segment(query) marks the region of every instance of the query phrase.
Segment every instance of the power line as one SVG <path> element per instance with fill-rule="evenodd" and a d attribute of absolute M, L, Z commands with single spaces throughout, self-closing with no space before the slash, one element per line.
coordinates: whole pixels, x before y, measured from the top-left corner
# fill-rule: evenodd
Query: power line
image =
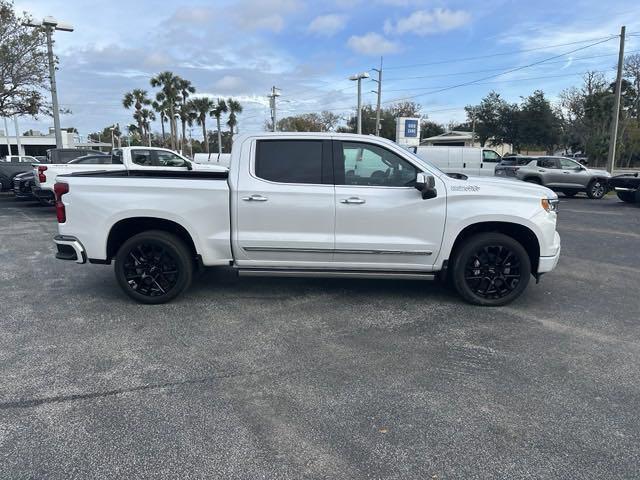
<path fill-rule="evenodd" d="M 404 98 L 395 99 L 384 102 L 385 104 L 408 100 L 429 94 L 438 93 L 453 89 L 471 85 L 487 80 L 518 71 L 556 59 L 578 51 L 580 51 L 606 42 L 616 37 L 609 37 L 609 38 L 560 54 L 525 65 L 514 68 L 492 75 L 450 86 L 433 91 Z"/>
<path fill-rule="evenodd" d="M 386 67 L 388 70 L 410 68 L 421 66 L 427 66 L 461 62 L 466 61 L 504 56 L 543 50 L 564 46 L 579 44 L 596 41 L 598 42 L 589 46 L 592 46 L 602 42 L 599 41 L 607 41 L 619 36 L 617 35 L 612 35 L 607 37 L 602 37 L 585 40 L 538 47 L 491 54 L 469 57 L 465 57 L 454 59 L 431 62 L 403 65 L 392 67 Z"/>

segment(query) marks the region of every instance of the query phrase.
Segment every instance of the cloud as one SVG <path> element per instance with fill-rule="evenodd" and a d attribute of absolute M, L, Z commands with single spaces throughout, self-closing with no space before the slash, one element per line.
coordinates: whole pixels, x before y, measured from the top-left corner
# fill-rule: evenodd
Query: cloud
<path fill-rule="evenodd" d="M 379 34 L 374 32 L 370 32 L 361 36 L 351 36 L 348 40 L 347 44 L 354 52 L 365 55 L 381 55 L 399 52 L 399 45 L 385 38 Z"/>
<path fill-rule="evenodd" d="M 309 25 L 307 31 L 314 34 L 324 36 L 332 36 L 343 29 L 344 29 L 348 18 L 346 15 L 334 14 L 328 14 L 319 16 L 313 19 Z"/>
<path fill-rule="evenodd" d="M 240 28 L 247 30 L 264 30 L 278 33 L 282 31 L 285 25 L 285 17 L 290 14 L 302 9 L 304 5 L 300 0 L 243 0 L 232 6 L 227 9 L 229 15 Z"/>
<path fill-rule="evenodd" d="M 389 20 L 385 21 L 384 29 L 385 33 L 390 34 L 394 33 L 399 34 L 411 33 L 422 36 L 437 33 L 444 32 L 459 28 L 467 24 L 471 21 L 471 15 L 467 12 L 463 10 L 453 10 L 438 8 L 431 11 L 419 10 L 414 12 L 407 17 L 399 19 L 395 24 Z"/>
<path fill-rule="evenodd" d="M 241 77 L 230 75 L 226 75 L 221 78 L 214 84 L 215 88 L 225 91 L 240 89 L 245 86 L 245 82 Z"/>

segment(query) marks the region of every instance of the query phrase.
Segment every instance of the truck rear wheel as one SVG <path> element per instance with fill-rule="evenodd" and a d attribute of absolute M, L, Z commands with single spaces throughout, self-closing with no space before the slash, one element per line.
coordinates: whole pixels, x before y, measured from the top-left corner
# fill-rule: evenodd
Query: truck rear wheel
<path fill-rule="evenodd" d="M 485 306 L 499 306 L 509 303 L 518 297 L 527 287 L 531 273 L 531 263 L 527 253 L 521 244 L 509 236 L 499 233 L 481 233 L 466 239 L 465 244 L 455 253 L 452 275 L 453 285 L 460 295 L 467 301 L 473 304 Z"/>
<path fill-rule="evenodd" d="M 115 259 L 115 275 L 118 283 L 125 293 L 138 302 L 148 304 L 159 304 L 168 302 L 187 289 L 191 282 L 193 274 L 193 263 L 189 250 L 182 240 L 172 234 L 162 231 L 147 231 L 136 235 L 126 240 L 119 249 Z"/>

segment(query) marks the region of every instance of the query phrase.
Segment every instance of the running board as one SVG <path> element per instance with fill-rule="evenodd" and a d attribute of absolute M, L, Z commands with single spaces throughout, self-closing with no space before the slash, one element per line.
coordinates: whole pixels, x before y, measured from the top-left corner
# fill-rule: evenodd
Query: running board
<path fill-rule="evenodd" d="M 423 280 L 434 280 L 436 275 L 432 273 L 412 272 L 360 271 L 330 270 L 289 269 L 239 269 L 237 273 L 241 276 L 264 277 L 299 277 L 322 278 L 352 278 L 375 279 Z"/>

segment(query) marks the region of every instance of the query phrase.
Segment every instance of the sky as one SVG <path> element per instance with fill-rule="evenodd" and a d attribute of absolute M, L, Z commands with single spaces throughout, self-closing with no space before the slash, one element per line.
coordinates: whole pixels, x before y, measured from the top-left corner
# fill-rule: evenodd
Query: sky
<path fill-rule="evenodd" d="M 607 78 L 614 79 L 621 25 L 627 26 L 626 52 L 640 52 L 640 3 L 636 0 L 520 1 L 486 0 L 481 2 L 425 0 L 243 0 L 175 1 L 149 0 L 96 2 L 77 0 L 15 0 L 15 8 L 39 18 L 49 15 L 74 26 L 74 32 L 56 32 L 54 49 L 60 60 L 57 76 L 60 105 L 72 111 L 60 119 L 63 127 L 75 126 L 82 136 L 117 122 L 122 126 L 133 123 L 131 112 L 122 107 L 123 93 L 140 87 L 155 95 L 148 79 L 166 69 L 192 81 L 199 95 L 238 99 L 244 107 L 238 126 L 240 132 L 262 131 L 269 114 L 267 95 L 273 85 L 279 88 L 278 117 L 327 110 L 346 117 L 355 111 L 356 84 L 347 78 L 354 73 L 367 72 L 374 76 L 383 56 L 382 102 L 385 106 L 404 99 L 418 102 L 429 119 L 445 124 L 466 120 L 463 106 L 477 103 L 493 89 L 510 102 L 518 102 L 534 90 L 541 88 L 554 103 L 563 89 L 580 84 L 582 75 L 589 70 L 601 71 Z M 20 130 L 32 128 L 47 132 L 52 118 L 20 118 Z M 375 104 L 377 83 L 363 80 L 363 102 Z M 194 125 L 193 138 L 201 137 L 201 128 Z M 214 128 L 213 118 L 207 128 Z"/>

